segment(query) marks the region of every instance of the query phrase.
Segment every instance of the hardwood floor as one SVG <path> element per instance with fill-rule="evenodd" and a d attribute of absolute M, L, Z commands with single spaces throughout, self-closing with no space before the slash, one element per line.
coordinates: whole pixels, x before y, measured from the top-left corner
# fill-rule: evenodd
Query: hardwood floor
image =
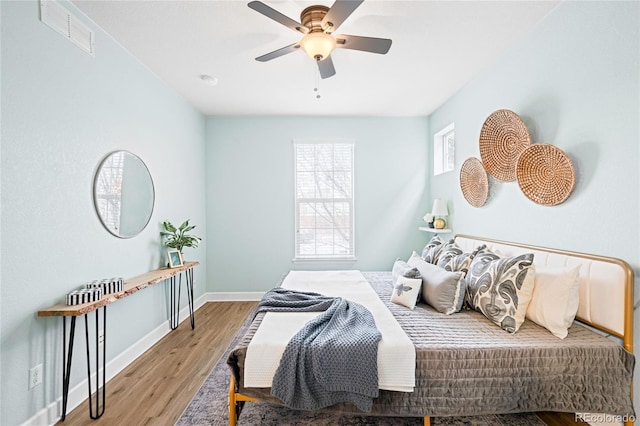
<path fill-rule="evenodd" d="M 110 381 L 107 385 L 106 408 L 104 415 L 99 420 L 90 420 L 88 402 L 84 403 L 68 414 L 64 422 L 58 422 L 59 426 L 120 425 L 156 425 L 169 426 L 175 423 L 209 374 L 231 341 L 246 317 L 256 306 L 258 302 L 217 302 L 206 304 L 195 312 L 196 329 L 192 331 L 187 320 L 166 336 Z M 540 413 L 539 417 L 549 426 L 565 426 L 574 425 L 572 414 Z"/>
<path fill-rule="evenodd" d="M 217 302 L 206 304 L 195 312 L 195 330 L 191 330 L 188 319 L 175 330 L 171 332 L 115 377 L 107 383 L 106 408 L 104 415 L 97 420 L 90 420 L 88 402 L 84 403 L 68 414 L 64 422 L 57 422 L 62 426 L 91 425 L 173 425 L 177 420 L 209 374 L 247 316 L 256 306 L 258 302 Z"/>
<path fill-rule="evenodd" d="M 549 426 L 559 426 L 582 425 L 588 425 L 588 423 L 575 419 L 575 415 L 570 413 L 558 413 L 543 412 L 536 414 Z"/>

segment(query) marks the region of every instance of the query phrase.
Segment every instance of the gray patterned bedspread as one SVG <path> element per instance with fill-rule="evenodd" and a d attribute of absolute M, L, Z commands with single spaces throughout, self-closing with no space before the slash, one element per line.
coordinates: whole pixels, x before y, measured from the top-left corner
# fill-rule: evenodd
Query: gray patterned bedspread
<path fill-rule="evenodd" d="M 414 311 L 389 302 L 392 289 L 391 274 L 387 272 L 362 272 L 390 310 L 416 347 L 416 387 L 413 393 L 394 392 L 382 390 L 373 404 L 371 415 L 419 417 L 428 416 L 456 416 L 544 411 L 605 413 L 616 415 L 634 415 L 630 392 L 635 358 L 617 343 L 575 323 L 564 340 L 558 339 L 545 329 L 527 320 L 516 334 L 509 334 L 493 324 L 478 312 L 466 311 L 446 316 L 419 302 Z M 258 314 L 238 346 L 232 351 L 228 361 L 235 375 L 241 393 L 268 401 L 279 402 L 269 394 L 269 389 L 243 388 L 242 373 L 247 346 L 265 314 Z M 347 402 L 331 406 L 332 411 L 358 412 L 357 408 Z"/>

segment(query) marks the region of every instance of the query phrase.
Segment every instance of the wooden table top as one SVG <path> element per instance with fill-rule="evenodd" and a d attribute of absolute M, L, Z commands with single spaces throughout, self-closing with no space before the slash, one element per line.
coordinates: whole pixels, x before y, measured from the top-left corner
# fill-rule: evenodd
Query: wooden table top
<path fill-rule="evenodd" d="M 78 305 L 57 304 L 46 309 L 39 310 L 37 316 L 78 316 L 86 314 L 130 295 L 151 285 L 165 280 L 182 272 L 190 269 L 199 264 L 199 262 L 186 262 L 183 266 L 172 268 L 160 268 L 129 279 L 124 281 L 124 291 L 117 293 L 108 294 L 96 301 Z"/>

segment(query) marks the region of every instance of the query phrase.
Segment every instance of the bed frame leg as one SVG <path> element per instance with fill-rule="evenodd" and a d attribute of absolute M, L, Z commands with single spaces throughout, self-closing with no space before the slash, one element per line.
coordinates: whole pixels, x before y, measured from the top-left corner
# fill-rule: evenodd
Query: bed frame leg
<path fill-rule="evenodd" d="M 431 425 L 430 418 L 429 416 L 425 416 L 424 419 L 424 426 L 429 426 Z"/>
<path fill-rule="evenodd" d="M 229 420 L 229 426 L 236 426 L 236 420 L 237 416 L 236 411 L 236 403 L 235 394 L 236 396 L 235 387 L 235 379 L 232 373 L 230 379 L 229 394 L 228 398 Z"/>

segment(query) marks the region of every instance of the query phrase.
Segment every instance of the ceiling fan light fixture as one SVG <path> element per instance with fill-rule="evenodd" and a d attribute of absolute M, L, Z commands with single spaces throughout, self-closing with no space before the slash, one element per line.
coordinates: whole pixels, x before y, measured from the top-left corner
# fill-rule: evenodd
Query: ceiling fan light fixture
<path fill-rule="evenodd" d="M 330 35 L 323 32 L 310 32 L 303 37 L 300 43 L 300 46 L 309 57 L 318 61 L 326 59 L 331 53 L 336 46 L 336 39 Z"/>

